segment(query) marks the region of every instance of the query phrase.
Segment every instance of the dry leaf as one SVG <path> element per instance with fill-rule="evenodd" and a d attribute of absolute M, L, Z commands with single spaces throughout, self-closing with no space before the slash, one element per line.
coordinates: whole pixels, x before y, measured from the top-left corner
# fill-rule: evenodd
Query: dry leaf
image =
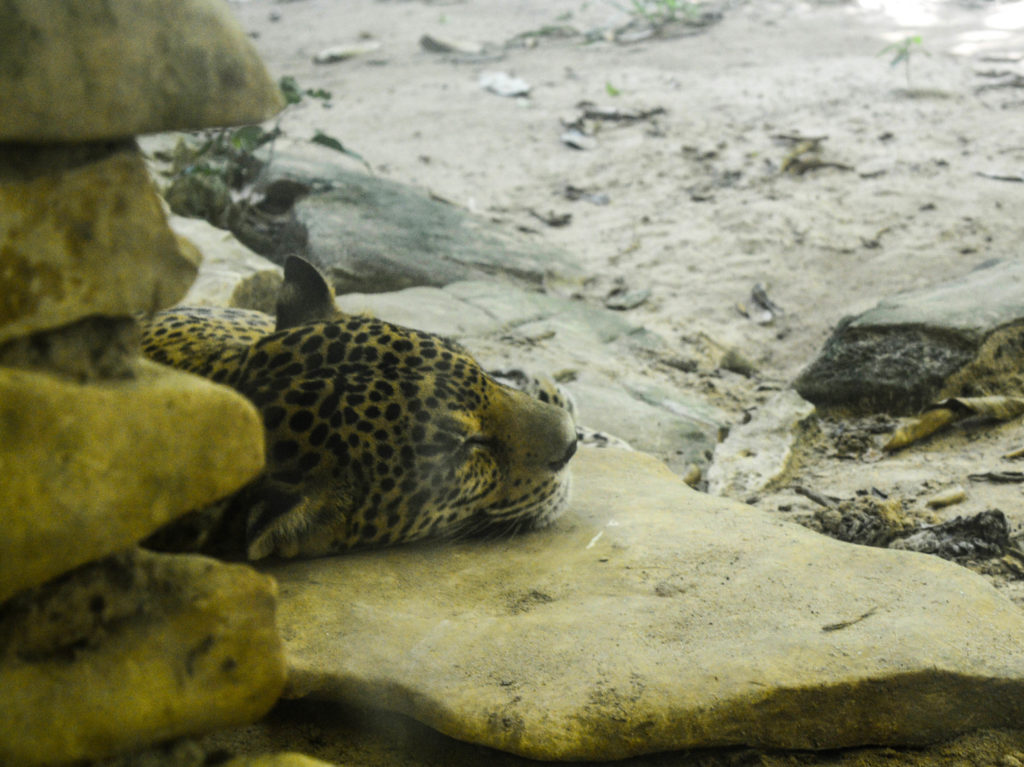
<path fill-rule="evenodd" d="M 957 397 L 947 399 L 929 406 L 917 419 L 901 426 L 895 431 L 883 448 L 888 451 L 900 449 L 931 434 L 952 422 L 970 417 L 980 417 L 1003 421 L 1012 419 L 1024 413 L 1024 398 L 997 395 L 982 397 Z"/>

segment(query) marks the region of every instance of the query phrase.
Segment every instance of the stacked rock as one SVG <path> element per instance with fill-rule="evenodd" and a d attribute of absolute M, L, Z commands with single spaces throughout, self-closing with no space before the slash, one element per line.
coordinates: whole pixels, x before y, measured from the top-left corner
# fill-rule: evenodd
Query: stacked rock
<path fill-rule="evenodd" d="M 249 568 L 192 556 L 155 555 L 135 548 L 136 542 L 175 517 L 229 494 L 257 474 L 263 465 L 263 428 L 252 405 L 229 389 L 146 362 L 139 357 L 134 315 L 172 304 L 185 294 L 197 264 L 171 232 L 133 136 L 145 132 L 247 123 L 268 118 L 282 107 L 281 95 L 246 38 L 220 0 L 14 0 L 6 5 L 0 59 L 0 332 L 0 691 L 0 764 L 45 765 L 101 758 L 165 739 L 251 721 L 269 709 L 285 684 L 283 652 L 275 624 L 274 582 Z"/>

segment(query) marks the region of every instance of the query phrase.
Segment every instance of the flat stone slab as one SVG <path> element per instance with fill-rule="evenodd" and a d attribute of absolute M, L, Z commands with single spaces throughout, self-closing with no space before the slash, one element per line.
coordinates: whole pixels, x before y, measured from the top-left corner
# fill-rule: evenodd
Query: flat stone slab
<path fill-rule="evenodd" d="M 904 293 L 884 299 L 874 309 L 840 323 L 816 359 L 801 373 L 794 384 L 799 394 L 818 405 L 847 405 L 870 410 L 910 413 L 931 402 L 951 396 L 969 396 L 998 393 L 1017 394 L 1024 386 L 1024 276 L 1024 264 L 1011 260 L 979 267 L 961 279 L 923 290 Z"/>
<path fill-rule="evenodd" d="M 918 744 L 947 739 L 959 732 L 1018 724 L 1024 714 L 1024 616 L 980 577 L 949 562 L 923 555 L 840 543 L 735 502 L 696 493 L 649 456 L 619 451 L 585 450 L 574 459 L 576 490 L 572 507 L 552 528 L 508 539 L 404 548 L 266 567 L 280 583 L 279 624 L 290 662 L 288 693 L 403 712 L 453 737 L 541 760 L 615 759 L 658 751 L 736 744 L 775 748 L 822 749 L 870 744 Z"/>

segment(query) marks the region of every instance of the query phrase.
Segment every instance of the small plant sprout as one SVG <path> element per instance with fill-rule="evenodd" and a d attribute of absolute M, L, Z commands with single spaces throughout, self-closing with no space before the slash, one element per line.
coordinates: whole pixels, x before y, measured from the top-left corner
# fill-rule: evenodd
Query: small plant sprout
<path fill-rule="evenodd" d="M 621 90 L 613 85 L 611 82 L 605 82 L 605 89 L 607 94 L 612 97 L 616 97 L 621 94 Z"/>
<path fill-rule="evenodd" d="M 692 19 L 699 16 L 698 3 L 683 0 L 630 0 L 629 6 L 623 6 L 618 3 L 612 3 L 622 10 L 635 17 L 642 18 L 655 27 L 663 26 L 674 21 Z"/>
<path fill-rule="evenodd" d="M 902 63 L 904 64 L 907 87 L 910 88 L 910 72 L 912 55 L 916 52 L 926 55 L 931 55 L 922 46 L 922 37 L 918 35 L 913 35 L 891 44 L 882 49 L 878 55 L 892 54 L 889 67 L 895 67 Z"/>

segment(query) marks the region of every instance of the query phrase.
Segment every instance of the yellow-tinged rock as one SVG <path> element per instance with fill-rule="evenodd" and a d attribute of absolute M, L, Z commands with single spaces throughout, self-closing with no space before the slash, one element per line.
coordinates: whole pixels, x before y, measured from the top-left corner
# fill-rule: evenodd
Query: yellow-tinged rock
<path fill-rule="evenodd" d="M 0 344 L 14 337 L 65 325 L 89 315 L 127 315 L 162 308 L 179 300 L 196 276 L 198 264 L 183 255 L 171 230 L 135 142 L 40 147 L 0 144 Z"/>
<path fill-rule="evenodd" d="M 277 698 L 285 682 L 285 661 L 275 622 L 276 589 L 273 580 L 242 565 L 228 565 L 199 556 L 161 555 L 135 550 L 92 563 L 41 587 L 24 592 L 7 604 L 0 618 L 0 688 L 4 693 L 0 721 L 0 764 L 25 766 L 66 763 L 100 758 L 162 740 L 247 723 L 265 714 Z"/>
<path fill-rule="evenodd" d="M 301 754 L 289 753 L 236 757 L 225 764 L 224 767 L 333 767 L 330 763 L 325 762 Z"/>
<path fill-rule="evenodd" d="M 280 583 L 279 621 L 290 664 L 287 696 L 318 698 L 405 714 L 457 739 L 544 761 L 606 761 L 655 752 L 730 745 L 815 750 L 877 744 L 920 745 L 976 729 L 1019 728 L 1024 707 L 1024 614 L 976 573 L 937 557 L 839 542 L 740 503 L 693 491 L 653 457 L 620 450 L 582 450 L 573 458 L 573 501 L 565 514 L 545 529 L 513 536 L 397 548 L 316 560 L 269 563 L 262 568 Z"/>
<path fill-rule="evenodd" d="M 0 539 L 0 600 L 85 562 L 125 548 L 181 514 L 229 494 L 257 474 L 263 466 L 264 440 L 262 424 L 253 406 L 234 390 L 144 361 L 136 379 L 81 385 L 58 375 L 0 367 L 0 513 L 4 520 L 4 532 Z"/>
<path fill-rule="evenodd" d="M 283 107 L 283 97 L 225 3 L 214 0 L 114 0 L 79 2 L 60 0 L 13 0 L 5 4 L 0 39 L 0 101 L 0 141 L 85 141 L 164 131 L 257 122 L 269 118 Z"/>

